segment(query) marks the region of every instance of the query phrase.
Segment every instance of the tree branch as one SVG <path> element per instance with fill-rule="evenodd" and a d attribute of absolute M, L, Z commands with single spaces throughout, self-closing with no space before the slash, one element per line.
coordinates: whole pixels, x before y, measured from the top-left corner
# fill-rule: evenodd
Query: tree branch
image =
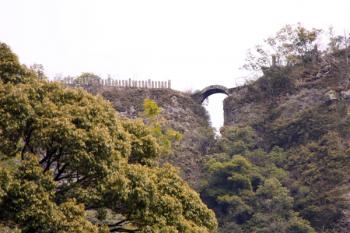
<path fill-rule="evenodd" d="M 62 177 L 61 176 L 64 172 L 66 168 L 69 164 L 70 163 L 68 163 L 64 164 L 60 169 L 58 166 L 58 171 L 54 179 L 56 181 L 58 181 L 64 178 L 68 178 L 70 176 L 66 176 Z"/>
<path fill-rule="evenodd" d="M 124 223 L 129 222 L 129 220 L 127 219 L 123 219 L 125 220 L 122 220 L 113 224 L 106 225 L 109 227 L 113 227 L 120 226 Z"/>
<path fill-rule="evenodd" d="M 28 134 L 27 132 L 27 136 L 25 136 L 24 143 L 25 143 L 22 149 L 21 154 L 21 158 L 23 161 L 24 157 L 24 154 L 27 152 L 28 148 L 31 138 L 31 137 L 33 130 L 34 129 L 30 128 Z"/>
<path fill-rule="evenodd" d="M 141 231 L 138 229 L 127 229 L 121 226 L 127 223 L 130 223 L 130 220 L 129 219 L 125 219 L 120 221 L 119 221 L 115 223 L 107 225 L 111 233 L 112 232 L 124 232 L 128 233 Z"/>
<path fill-rule="evenodd" d="M 141 231 L 137 229 L 136 230 L 121 228 L 117 228 L 113 229 L 109 229 L 110 232 L 124 232 L 129 233 L 137 232 Z"/>

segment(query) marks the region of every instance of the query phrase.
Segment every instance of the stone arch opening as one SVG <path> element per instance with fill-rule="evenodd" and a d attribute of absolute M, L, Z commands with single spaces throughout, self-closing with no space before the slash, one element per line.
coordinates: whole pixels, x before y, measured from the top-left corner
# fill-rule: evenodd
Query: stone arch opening
<path fill-rule="evenodd" d="M 229 90 L 225 86 L 217 85 L 212 85 L 205 88 L 199 92 L 195 94 L 195 98 L 201 105 L 205 99 L 214 94 L 220 93 L 223 94 L 229 95 Z"/>
<path fill-rule="evenodd" d="M 192 96 L 195 101 L 203 106 L 203 102 L 209 97 L 216 94 L 220 95 L 211 97 L 211 101 L 214 101 L 214 104 L 209 103 L 208 105 L 204 106 L 208 112 L 209 114 L 212 127 L 214 128 L 217 134 L 219 134 L 219 129 L 223 126 L 224 122 L 224 116 L 223 101 L 224 97 L 222 97 L 222 93 L 223 94 L 227 96 L 230 96 L 229 89 L 224 86 L 218 85 L 211 85 L 196 93 Z M 222 108 L 222 112 L 218 109 Z"/>

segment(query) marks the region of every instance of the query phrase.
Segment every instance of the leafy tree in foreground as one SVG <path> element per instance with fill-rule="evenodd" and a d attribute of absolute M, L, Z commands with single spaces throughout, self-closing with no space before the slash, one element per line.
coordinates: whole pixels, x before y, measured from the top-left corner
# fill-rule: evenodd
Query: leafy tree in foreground
<path fill-rule="evenodd" d="M 170 165 L 160 167 L 153 160 L 159 156 L 160 147 L 156 135 L 141 122 L 136 122 L 119 118 L 110 103 L 99 97 L 93 96 L 81 89 L 70 89 L 55 83 L 49 83 L 39 79 L 34 72 L 30 72 L 18 63 L 17 58 L 5 44 L 0 44 L 0 151 L 1 167 L 0 200 L 1 207 L 0 222 L 10 227 L 16 225 L 24 232 L 150 232 L 215 232 L 217 224 L 214 214 L 201 201 L 199 197 L 178 175 Z M 94 221 L 87 221 L 84 215 L 86 209 L 94 211 L 108 209 L 116 215 L 112 222 Z"/>
<path fill-rule="evenodd" d="M 0 170 L 1 184 L 1 199 L 0 203 L 1 215 L 2 220 L 14 221 L 22 230 L 22 232 L 36 232 L 40 233 L 53 232 L 71 232 L 75 233 L 82 232 L 98 232 L 98 228 L 84 218 L 84 206 L 81 204 L 77 204 L 75 200 L 71 199 L 59 204 L 54 202 L 56 184 L 50 173 L 44 173 L 35 156 L 29 155 L 22 162 L 19 167 L 10 172 L 3 169 Z"/>

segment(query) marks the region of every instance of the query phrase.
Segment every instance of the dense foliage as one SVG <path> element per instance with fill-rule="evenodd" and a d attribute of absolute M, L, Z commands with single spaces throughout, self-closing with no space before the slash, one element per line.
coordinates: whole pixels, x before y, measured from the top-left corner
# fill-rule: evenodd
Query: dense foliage
<path fill-rule="evenodd" d="M 281 166 L 285 161 L 286 155 L 283 150 L 276 148 L 269 153 L 257 148 L 256 142 L 259 141 L 252 128 L 245 126 L 225 127 L 222 132 L 222 138 L 219 143 L 222 149 L 222 153 L 212 156 L 207 163 L 207 168 L 209 175 L 203 191 L 202 196 L 209 206 L 215 209 L 219 220 L 222 232 L 289 232 L 287 233 L 301 232 L 310 233 L 314 231 L 307 221 L 303 220 L 293 208 L 295 202 L 288 189 L 283 184 L 288 182 L 288 173 Z"/>
<path fill-rule="evenodd" d="M 120 118 L 110 104 L 101 97 L 91 95 L 81 89 L 71 89 L 55 83 L 49 83 L 37 77 L 37 72 L 20 65 L 17 58 L 5 44 L 0 43 L 0 156 L 1 160 L 0 181 L 0 221 L 4 229 L 23 232 L 179 232 L 215 232 L 217 223 L 214 214 L 201 201 L 199 195 L 190 188 L 179 176 L 176 170 L 169 165 L 159 166 L 155 161 L 163 147 L 158 141 L 157 135 L 140 121 L 133 121 Z M 146 106 L 145 112 L 150 111 Z"/>

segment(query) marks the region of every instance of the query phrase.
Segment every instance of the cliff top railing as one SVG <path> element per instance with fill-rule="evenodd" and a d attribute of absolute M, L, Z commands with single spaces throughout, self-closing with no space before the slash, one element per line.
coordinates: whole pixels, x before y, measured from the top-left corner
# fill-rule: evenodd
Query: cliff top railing
<path fill-rule="evenodd" d="M 98 78 L 92 78 L 86 77 L 88 78 L 82 78 L 66 77 L 58 81 L 67 85 L 82 86 L 97 85 L 110 87 L 127 88 L 134 88 L 157 89 L 171 89 L 171 80 L 165 81 L 154 81 L 150 79 L 146 80 L 133 80 L 130 78 L 126 80 L 117 80 L 110 78 L 110 77 L 106 79 Z"/>

